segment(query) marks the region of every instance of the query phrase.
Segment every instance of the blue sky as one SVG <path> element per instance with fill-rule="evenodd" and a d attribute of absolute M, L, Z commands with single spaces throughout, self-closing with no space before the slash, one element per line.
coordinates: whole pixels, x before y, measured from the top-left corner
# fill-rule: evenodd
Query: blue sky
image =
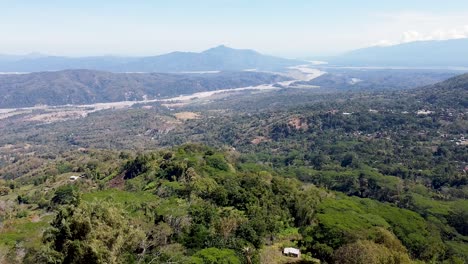
<path fill-rule="evenodd" d="M 75 56 L 111 54 L 126 55 L 154 55 L 176 50 L 189 51 L 199 51 L 222 44 L 238 48 L 252 48 L 268 54 L 295 57 L 329 55 L 376 44 L 386 45 L 418 40 L 459 38 L 468 36 L 468 1 L 414 0 L 373 1 L 355 0 L 281 0 L 237 0 L 196 0 L 135 1 L 83 0 L 79 1 L 21 0 L 0 0 L 0 53 L 18 54 L 36 51 L 50 54 Z"/>

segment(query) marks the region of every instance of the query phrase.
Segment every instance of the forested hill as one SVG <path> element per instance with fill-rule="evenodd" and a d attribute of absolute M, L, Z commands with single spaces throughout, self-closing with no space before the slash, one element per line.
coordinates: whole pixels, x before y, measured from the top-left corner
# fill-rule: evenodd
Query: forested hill
<path fill-rule="evenodd" d="M 353 69 L 327 68 L 324 70 L 328 73 L 317 78 L 307 81 L 296 82 L 295 85 L 311 85 L 340 90 L 394 90 L 415 88 L 434 84 L 455 76 L 461 73 L 459 71 L 439 70 L 412 70 L 390 69 Z"/>
<path fill-rule="evenodd" d="M 281 255 L 281 248 L 287 246 L 299 247 L 302 252 L 302 263 L 315 263 L 316 258 L 325 263 L 465 263 L 468 259 L 468 232 L 467 175 L 464 169 L 467 162 L 467 149 L 460 137 L 466 130 L 466 119 L 458 113 L 451 116 L 440 110 L 430 115 L 416 115 L 421 102 L 395 92 L 384 95 L 333 95 L 337 99 L 305 106 L 272 111 L 248 111 L 245 103 L 235 102 L 245 112 L 225 111 L 210 111 L 196 119 L 181 122 L 170 133 L 158 132 L 163 125 L 156 110 L 137 109 L 128 111 L 103 112 L 78 120 L 82 123 L 58 123 L 46 132 L 43 126 L 36 126 L 32 134 L 18 146 L 10 145 L 24 129 L 0 135 L 7 138 L 1 149 L 2 154 L 24 150 L 26 155 L 16 157 L 0 170 L 0 218 L 4 227 L 0 231 L 0 252 L 8 264 L 20 258 L 23 263 L 84 263 L 90 259 L 98 259 L 92 263 L 130 263 L 246 263 L 289 263 L 296 260 Z M 200 141 L 226 146 L 217 150 L 202 145 L 190 144 L 138 153 L 127 150 L 99 150 L 89 147 L 89 139 L 104 143 L 121 139 L 124 134 L 132 142 L 148 138 L 150 143 L 165 141 L 172 145 L 176 142 Z M 47 137 L 67 140 L 80 147 L 60 154 L 47 154 Z M 275 100 L 292 100 L 285 96 L 276 96 Z M 223 109 L 234 102 L 223 101 Z M 259 101 L 255 101 L 254 108 L 263 107 Z M 70 180 L 70 176 L 80 176 L 76 181 Z M 120 119 L 113 121 L 112 113 Z M 279 90 L 280 95 L 289 89 Z"/>
<path fill-rule="evenodd" d="M 204 74 L 175 74 L 153 73 L 115 73 L 86 70 L 67 70 L 56 72 L 44 72 L 25 74 L 0 75 L 0 108 L 30 107 L 39 104 L 54 105 L 77 104 L 86 104 L 108 102 L 141 100 L 145 98 L 152 99 L 158 97 L 168 97 L 205 91 L 252 86 L 269 83 L 274 83 L 288 78 L 272 74 L 253 72 L 227 72 Z"/>
<path fill-rule="evenodd" d="M 423 100 L 431 104 L 436 105 L 443 105 L 455 108 L 459 107 L 466 108 L 468 107 L 468 74 L 464 74 L 449 79 L 445 81 L 432 85 L 420 88 L 414 90 L 414 94 L 419 97 Z"/>
<path fill-rule="evenodd" d="M 65 153 L 66 158 L 41 165 L 34 171 L 44 176 L 24 177 L 16 181 L 0 182 L 5 223 L 15 229 L 1 229 L 0 245 L 7 253 L 4 258 L 7 262 L 16 258 L 18 248 L 24 253 L 18 257 L 24 263 L 223 263 L 230 264 L 253 263 L 295 263 L 297 259 L 281 256 L 281 248 L 285 246 L 301 247 L 303 254 L 301 263 L 315 264 L 319 258 L 324 263 L 397 263 L 406 264 L 429 263 L 438 260 L 448 260 L 442 263 L 463 263 L 465 256 L 466 229 L 463 225 L 466 215 L 466 201 L 436 202 L 419 195 L 416 204 L 407 188 L 413 191 L 424 186 L 406 185 L 401 179 L 382 175 L 369 169 L 354 169 L 342 167 L 337 172 L 315 172 L 310 169 L 290 167 L 278 170 L 264 164 L 255 163 L 234 150 L 219 151 L 197 144 L 187 144 L 179 147 L 137 155 L 127 152 L 87 150 Z M 391 188 L 403 203 L 419 206 L 412 211 L 387 203 L 365 198 L 373 194 L 387 194 Z M 332 180 L 336 184 L 323 188 L 300 182 L 294 174 L 315 173 L 315 179 Z M 339 188 L 355 188 L 356 194 L 348 197 L 343 193 L 330 190 Z M 81 175 L 77 180 L 69 181 L 70 175 Z M 43 173 L 56 171 L 54 177 Z M 458 214 L 450 214 L 451 210 L 457 210 Z"/>
<path fill-rule="evenodd" d="M 431 263 L 455 264 L 468 262 L 468 162 L 466 106 L 453 102 L 454 98 L 466 98 L 466 74 L 432 86 L 394 91 L 325 92 L 321 89 L 280 89 L 266 93 L 251 92 L 234 96 L 192 102 L 171 111 L 157 104 L 148 109 L 137 105 L 132 108 L 100 111 L 81 118 L 47 124 L 28 123 L 28 114 L 21 114 L 0 124 L 0 263 L 214 263 L 239 264 L 330 263 L 344 264 L 381 263 L 408 264 Z M 285 247 L 300 248 L 302 255 L 300 260 L 283 256 L 280 250 Z M 183 119 L 181 115 L 193 114 L 194 118 Z"/>

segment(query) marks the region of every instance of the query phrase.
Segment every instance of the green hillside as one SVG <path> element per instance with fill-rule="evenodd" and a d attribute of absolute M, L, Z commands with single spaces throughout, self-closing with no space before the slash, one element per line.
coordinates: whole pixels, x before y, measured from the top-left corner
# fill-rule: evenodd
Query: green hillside
<path fill-rule="evenodd" d="M 287 89 L 269 93 L 244 93 L 211 101 L 196 100 L 173 111 L 154 103 L 151 109 L 136 106 L 131 109 L 102 111 L 81 119 L 45 124 L 23 122 L 22 116 L 7 118 L 1 127 L 0 142 L 0 259 L 7 263 L 315 263 L 462 263 L 468 262 L 468 179 L 466 168 L 468 162 L 466 106 L 463 102 L 466 87 L 461 76 L 433 86 L 395 91 L 330 93 L 311 90 Z M 282 256 L 281 251 L 285 246 L 301 249 L 301 259 Z M 193 117 L 181 120 L 181 114 Z"/>

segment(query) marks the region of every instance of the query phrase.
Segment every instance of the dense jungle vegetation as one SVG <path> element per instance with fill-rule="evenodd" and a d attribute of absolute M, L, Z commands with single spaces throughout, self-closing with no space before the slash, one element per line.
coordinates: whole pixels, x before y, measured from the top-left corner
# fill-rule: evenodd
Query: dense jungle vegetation
<path fill-rule="evenodd" d="M 190 104 L 172 111 L 157 104 L 151 109 L 133 109 L 98 112 L 82 119 L 32 127 L 17 124 L 1 128 L 10 137 L 0 136 L 2 155 L 0 173 L 0 259 L 7 263 L 334 263 L 468 263 L 468 150 L 466 138 L 468 126 L 466 116 L 468 88 L 465 75 L 437 85 L 404 91 L 352 91 L 338 93 L 287 89 L 269 93 L 240 94 L 230 101 L 223 97 L 205 104 Z M 301 260 L 282 256 L 281 249 L 290 246 L 301 249 Z M 175 112 L 191 112 L 199 114 L 197 118 L 182 120 L 175 119 Z M 90 121 L 94 126 L 83 126 Z"/>

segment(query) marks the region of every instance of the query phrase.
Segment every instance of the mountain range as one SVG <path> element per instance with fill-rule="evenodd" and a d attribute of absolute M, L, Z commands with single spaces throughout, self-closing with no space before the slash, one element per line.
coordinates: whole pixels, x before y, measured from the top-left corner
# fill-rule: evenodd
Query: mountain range
<path fill-rule="evenodd" d="M 33 53 L 25 55 L 0 55 L 0 72 L 23 72 L 56 71 L 70 69 L 85 69 L 116 72 L 154 72 L 171 73 L 201 71 L 240 71 L 245 70 L 272 71 L 282 70 L 288 67 L 310 63 L 303 60 L 281 58 L 262 54 L 253 50 L 245 49 L 235 49 L 222 45 L 200 52 L 173 52 L 161 55 L 141 57 L 104 56 L 82 57 L 51 56 L 38 53 Z M 375 46 L 351 51 L 338 56 L 315 58 L 327 61 L 330 65 L 337 66 L 382 67 L 411 67 L 426 68 L 449 67 L 468 67 L 468 38 L 464 39 L 419 41 L 389 46 Z"/>
<path fill-rule="evenodd" d="M 391 66 L 398 67 L 468 67 L 468 38 L 463 39 L 441 40 L 423 41 L 419 41 L 383 47 L 379 46 L 372 47 L 355 50 L 336 57 L 327 58 L 328 62 L 335 65 L 346 66 L 378 66 L 387 67 Z"/>
<path fill-rule="evenodd" d="M 199 53 L 191 52 L 174 52 L 157 56 L 141 57 L 126 57 L 108 56 L 82 57 L 78 58 L 58 56 L 50 56 L 38 54 L 32 54 L 24 56 L 4 55 L 0 55 L 0 72 L 23 72 L 56 71 L 70 69 L 85 69 L 118 72 L 155 72 L 170 73 L 200 71 L 240 71 L 249 69 L 262 70 L 279 70 L 287 67 L 307 63 L 303 61 L 288 59 L 265 55 L 252 50 L 242 49 L 234 49 L 222 45 Z"/>

